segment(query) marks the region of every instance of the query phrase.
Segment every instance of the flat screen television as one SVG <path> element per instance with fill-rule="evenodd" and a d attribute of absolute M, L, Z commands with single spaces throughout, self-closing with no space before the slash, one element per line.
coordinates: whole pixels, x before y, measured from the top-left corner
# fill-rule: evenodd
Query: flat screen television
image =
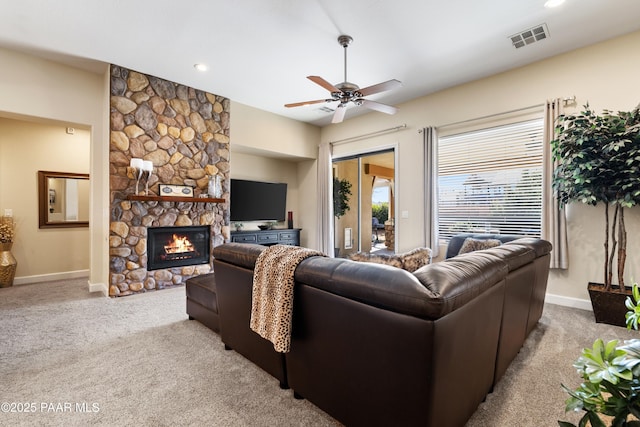
<path fill-rule="evenodd" d="M 273 183 L 247 180 L 231 179 L 230 194 L 230 221 L 284 221 L 286 214 L 286 203 L 287 183 Z"/>

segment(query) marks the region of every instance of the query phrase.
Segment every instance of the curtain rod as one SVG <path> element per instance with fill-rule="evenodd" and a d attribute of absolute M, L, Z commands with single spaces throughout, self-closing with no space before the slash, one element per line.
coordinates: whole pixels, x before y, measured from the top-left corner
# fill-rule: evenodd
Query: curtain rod
<path fill-rule="evenodd" d="M 329 144 L 335 145 L 343 143 L 350 142 L 368 137 L 374 136 L 389 132 L 396 131 L 406 128 L 407 127 L 406 123 L 401 125 L 365 134 L 334 141 L 330 141 Z"/>
<path fill-rule="evenodd" d="M 438 130 L 439 129 L 451 126 L 463 124 L 475 121 L 482 120 L 495 117 L 519 112 L 544 106 L 546 104 L 541 103 L 508 111 L 475 118 L 456 122 L 448 123 L 444 125 L 437 126 Z M 576 103 L 576 97 L 574 94 L 573 96 L 565 97 L 562 100 L 565 107 Z M 422 128 L 418 130 L 418 133 L 422 133 Z"/>
<path fill-rule="evenodd" d="M 436 126 L 436 128 L 440 129 L 451 126 L 464 124 L 467 123 L 496 117 L 528 110 L 531 109 L 542 107 L 546 104 L 543 103 L 511 110 L 509 111 L 497 113 L 461 121 L 444 124 L 445 125 Z M 417 132 L 422 133 L 422 128 Z"/>

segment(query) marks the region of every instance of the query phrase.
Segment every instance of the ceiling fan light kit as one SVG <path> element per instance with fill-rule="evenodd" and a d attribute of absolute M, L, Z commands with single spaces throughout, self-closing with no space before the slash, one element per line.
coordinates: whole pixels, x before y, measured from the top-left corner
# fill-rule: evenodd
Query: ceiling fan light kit
<path fill-rule="evenodd" d="M 370 95 L 385 91 L 391 90 L 401 86 L 401 82 L 394 79 L 360 89 L 358 85 L 347 81 L 347 48 L 353 40 L 352 36 L 344 35 L 340 35 L 337 40 L 344 50 L 344 82 L 334 85 L 319 76 L 308 76 L 307 78 L 330 92 L 331 98 L 285 104 L 285 107 L 296 107 L 319 103 L 340 102 L 337 106 L 332 119 L 332 123 L 339 123 L 343 121 L 346 111 L 348 103 L 351 102 L 357 106 L 362 106 L 369 109 L 389 114 L 394 114 L 398 111 L 396 107 L 365 99 L 364 97 Z"/>

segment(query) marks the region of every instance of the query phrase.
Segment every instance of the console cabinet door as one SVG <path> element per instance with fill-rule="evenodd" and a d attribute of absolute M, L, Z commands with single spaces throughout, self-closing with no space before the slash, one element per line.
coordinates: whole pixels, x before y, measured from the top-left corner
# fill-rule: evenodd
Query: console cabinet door
<path fill-rule="evenodd" d="M 239 243 L 255 243 L 263 245 L 273 245 L 278 244 L 300 246 L 300 229 L 284 229 L 282 230 L 269 230 L 241 231 L 231 232 L 231 241 Z"/>
<path fill-rule="evenodd" d="M 299 231 L 287 231 L 285 232 L 280 232 L 279 234 L 279 238 L 278 240 L 280 244 L 291 245 L 299 245 Z"/>

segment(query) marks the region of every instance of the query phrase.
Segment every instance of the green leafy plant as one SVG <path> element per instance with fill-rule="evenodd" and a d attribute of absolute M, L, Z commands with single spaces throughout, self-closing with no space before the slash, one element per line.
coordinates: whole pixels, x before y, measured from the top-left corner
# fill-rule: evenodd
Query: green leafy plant
<path fill-rule="evenodd" d="M 606 110 L 599 116 L 585 104 L 585 110 L 575 115 L 560 115 L 556 128 L 556 139 L 551 142 L 554 159 L 558 164 L 554 171 L 553 186 L 557 193 L 557 198 L 562 205 L 574 201 L 592 205 L 603 204 L 605 208 L 605 231 L 604 282 L 606 291 L 611 289 L 613 273 L 613 261 L 617 251 L 617 273 L 620 290 L 624 290 L 624 273 L 626 257 L 627 234 L 624 219 L 624 208 L 635 206 L 640 200 L 640 117 L 640 110 L 637 108 L 630 112 L 620 112 L 616 113 Z M 610 222 L 610 207 L 614 207 L 613 220 Z"/>
<path fill-rule="evenodd" d="M 388 218 L 389 202 L 380 202 L 372 205 L 372 217 L 377 218 L 379 223 L 383 225 Z"/>
<path fill-rule="evenodd" d="M 634 328 L 632 329 L 638 330 L 638 326 L 640 319 L 640 290 L 637 283 L 633 283 L 632 288 L 632 295 L 626 298 L 625 305 L 627 307 L 628 311 L 625 316 L 626 324 L 628 329 Z"/>
<path fill-rule="evenodd" d="M 339 179 L 334 176 L 333 183 L 333 192 L 334 214 L 335 217 L 338 218 L 342 217 L 350 208 L 348 203 L 352 194 L 351 190 L 352 184 L 348 180 L 344 179 Z"/>
<path fill-rule="evenodd" d="M 607 427 L 600 414 L 611 417 L 611 427 L 640 427 L 640 339 L 632 339 L 619 346 L 617 339 L 605 344 L 601 339 L 597 339 L 594 343 L 592 348 L 583 349 L 582 354 L 573 365 L 584 380 L 579 387 L 573 390 L 561 385 L 570 396 L 566 402 L 566 411 L 586 411 L 577 426 Z M 637 283 L 633 283 L 632 297 L 627 297 L 625 304 L 629 310 L 626 315 L 627 328 L 637 330 L 640 317 L 640 290 Z M 564 421 L 557 421 L 561 427 L 576 427 L 575 425 Z M 629 420 L 630 415 L 636 419 Z"/>

